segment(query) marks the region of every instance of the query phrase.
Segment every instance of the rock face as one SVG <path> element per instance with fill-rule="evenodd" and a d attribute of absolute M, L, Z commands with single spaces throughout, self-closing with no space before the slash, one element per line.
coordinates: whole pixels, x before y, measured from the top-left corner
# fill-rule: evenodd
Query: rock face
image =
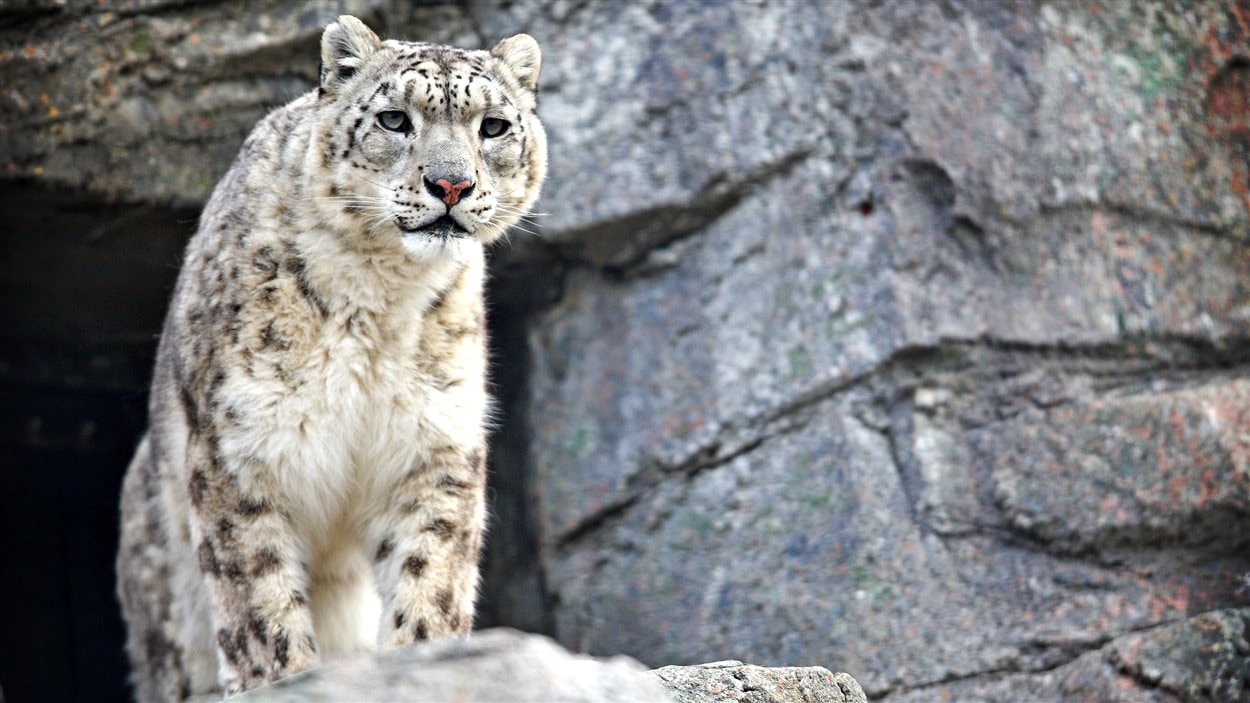
<path fill-rule="evenodd" d="M 535 35 L 557 37 L 547 68 L 546 115 L 555 138 L 543 236 L 563 265 L 559 296 L 529 320 L 528 402 L 514 415 L 529 424 L 528 461 L 544 569 L 558 640 L 594 652 L 626 652 L 654 664 L 732 656 L 766 665 L 833 662 L 853 673 L 875 700 L 1093 700 L 1245 696 L 1235 664 L 1198 658 L 1197 633 L 1231 653 L 1244 639 L 1226 618 L 1243 618 L 1250 603 L 1250 130 L 1250 9 L 1243 3 L 992 3 L 957 2 L 589 6 L 566 17 L 532 19 Z"/>
<path fill-rule="evenodd" d="M 597 654 L 627 653 L 651 665 L 737 658 L 763 665 L 828 664 L 850 671 L 876 700 L 1243 700 L 1250 599 L 1250 6 L 1239 0 L 1110 2 L 688 3 L 540 2 L 419 5 L 387 2 L 186 4 L 176 1 L 92 7 L 24 2 L 0 29 L 0 183 L 15 203 L 34 185 L 73 190 L 96 204 L 119 199 L 145 210 L 199 205 L 257 117 L 312 85 L 319 27 L 344 10 L 395 36 L 479 46 L 524 30 L 544 45 L 541 109 L 551 137 L 552 174 L 541 209 L 542 239 L 521 237 L 497 253 L 493 316 L 504 418 L 494 452 L 498 520 L 489 554 L 483 620 L 551 632 L 563 645 Z M 22 247 L 41 247 L 48 221 L 31 219 Z M 36 279 L 29 265 L 4 274 L 12 291 Z M 48 297 L 22 295 L 4 303 L 22 313 Z"/>
<path fill-rule="evenodd" d="M 509 701 L 541 703 L 564 700 L 573 703 L 630 703 L 667 700 L 664 689 L 636 662 L 622 656 L 603 661 L 572 655 L 546 638 L 507 630 L 489 630 L 465 640 L 448 640 L 426 643 L 420 647 L 375 655 L 353 655 L 287 678 L 272 685 L 231 699 L 243 703 L 264 701 L 269 703 L 365 700 L 429 702 L 462 701 Z"/>
<path fill-rule="evenodd" d="M 1108 703 L 1149 703 L 1171 701 L 1244 701 L 1250 698 L 1250 615 L 1244 609 L 1213 611 L 1190 619 L 1122 636 L 1055 669 L 1032 675 L 1011 673 L 956 682 L 940 689 L 953 700 L 972 703 L 1021 700 L 1049 703 L 1072 701 L 1098 701 Z M 920 689 L 890 699 L 915 703 L 934 700 L 933 691 Z"/>

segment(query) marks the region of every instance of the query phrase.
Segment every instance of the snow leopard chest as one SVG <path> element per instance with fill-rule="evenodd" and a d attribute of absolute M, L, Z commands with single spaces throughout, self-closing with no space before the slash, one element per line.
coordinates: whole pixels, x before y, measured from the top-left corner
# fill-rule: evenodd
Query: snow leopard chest
<path fill-rule="evenodd" d="M 454 370 L 436 370 L 421 355 L 419 340 L 414 334 L 396 338 L 379 334 L 370 319 L 349 317 L 339 324 L 327 324 L 304 340 L 290 341 L 269 355 L 257 354 L 251 361 L 256 373 L 242 377 L 227 391 L 249 409 L 247 421 L 233 434 L 232 441 L 256 455 L 259 475 L 254 478 L 267 493 L 272 492 L 311 533 L 321 532 L 344 520 L 363 519 L 383 509 L 387 498 L 380 487 L 394 484 L 399 475 L 419 468 L 432 448 L 456 442 L 468 427 L 479 424 L 486 404 L 474 398 L 472 382 L 448 387 L 437 379 Z"/>

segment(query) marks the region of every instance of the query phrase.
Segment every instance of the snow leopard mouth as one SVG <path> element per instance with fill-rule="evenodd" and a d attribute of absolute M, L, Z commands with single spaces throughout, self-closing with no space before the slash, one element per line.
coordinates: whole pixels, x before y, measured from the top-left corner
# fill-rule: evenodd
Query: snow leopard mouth
<path fill-rule="evenodd" d="M 417 228 L 408 228 L 401 223 L 397 223 L 400 229 L 406 234 L 423 234 L 427 236 L 445 239 L 469 236 L 469 231 L 448 214 L 444 214 L 432 222 Z"/>

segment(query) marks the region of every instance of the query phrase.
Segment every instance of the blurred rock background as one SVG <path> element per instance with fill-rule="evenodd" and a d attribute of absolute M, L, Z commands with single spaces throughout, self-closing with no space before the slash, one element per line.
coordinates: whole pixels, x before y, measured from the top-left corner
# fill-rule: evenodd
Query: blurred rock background
<path fill-rule="evenodd" d="M 125 665 L 111 579 L 118 483 L 143 422 L 150 360 L 182 248 L 208 195 L 256 119 L 314 85 L 320 29 L 338 13 L 355 13 L 384 35 L 480 48 L 521 30 L 545 48 L 540 109 L 550 133 L 552 172 L 533 236 L 519 232 L 495 253 L 492 298 L 497 392 L 505 409 L 493 452 L 494 522 L 480 622 L 543 632 L 590 654 L 629 654 L 652 666 L 734 658 L 761 665 L 822 666 L 852 673 L 875 701 L 1250 700 L 1250 4 L 1245 0 L 799 2 L 250 2 L 9 0 L 0 4 L 0 557 L 0 681 L 7 700 L 123 700 Z"/>

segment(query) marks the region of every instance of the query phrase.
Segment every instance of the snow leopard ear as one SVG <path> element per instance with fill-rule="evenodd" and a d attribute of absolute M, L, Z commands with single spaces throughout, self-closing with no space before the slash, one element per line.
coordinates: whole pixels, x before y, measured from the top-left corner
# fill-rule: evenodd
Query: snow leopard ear
<path fill-rule="evenodd" d="M 376 34 L 354 16 L 342 15 L 325 29 L 321 41 L 320 95 L 333 94 L 336 88 L 353 75 L 365 61 L 380 45 L 380 41 Z"/>
<path fill-rule="evenodd" d="M 509 67 L 523 87 L 531 91 L 536 91 L 541 65 L 541 52 L 535 39 L 526 34 L 518 34 L 502 40 L 491 49 L 491 54 Z"/>

